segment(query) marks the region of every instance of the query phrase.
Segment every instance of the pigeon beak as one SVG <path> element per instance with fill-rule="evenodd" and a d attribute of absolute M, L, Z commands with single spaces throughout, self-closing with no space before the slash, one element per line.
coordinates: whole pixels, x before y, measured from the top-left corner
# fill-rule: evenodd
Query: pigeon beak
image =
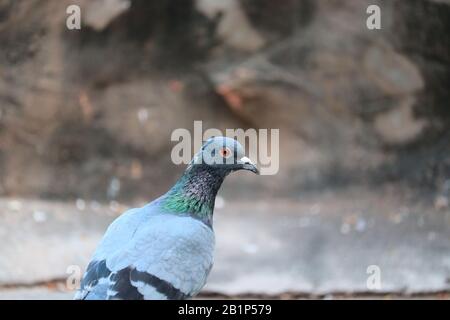
<path fill-rule="evenodd" d="M 259 171 L 257 167 L 249 158 L 244 156 L 239 160 L 238 161 L 238 165 L 239 163 L 242 167 L 241 168 L 245 170 L 248 170 L 256 174 L 259 174 Z"/>

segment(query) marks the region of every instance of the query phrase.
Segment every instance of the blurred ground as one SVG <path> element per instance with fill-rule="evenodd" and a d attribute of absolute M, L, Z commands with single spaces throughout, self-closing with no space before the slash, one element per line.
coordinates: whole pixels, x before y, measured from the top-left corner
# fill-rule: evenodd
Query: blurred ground
<path fill-rule="evenodd" d="M 386 300 L 399 299 L 416 299 L 449 300 L 450 296 L 449 292 L 417 294 L 391 294 L 393 293 L 372 294 L 368 293 L 364 294 L 338 293 L 322 295 L 311 295 L 307 293 L 296 294 L 294 293 L 287 293 L 279 295 L 255 295 L 251 294 L 231 295 L 224 295 L 219 293 L 202 292 L 194 299 L 325 299 L 329 300 L 338 299 L 382 299 Z M 47 286 L 41 286 L 33 288 L 13 288 L 0 290 L 0 300 L 8 299 L 17 300 L 15 299 L 36 300 L 71 300 L 74 294 L 65 290 L 63 286 L 57 286 L 51 285 L 50 288 Z"/>
<path fill-rule="evenodd" d="M 412 297 L 448 298 L 450 287 L 450 210 L 436 210 L 431 204 L 416 201 L 413 193 L 399 193 L 394 186 L 376 190 L 347 189 L 306 195 L 296 200 L 282 200 L 254 203 L 241 200 L 237 202 L 221 198 L 215 214 L 215 226 L 217 241 L 215 265 L 202 297 L 316 297 L 320 298 L 341 297 L 381 298 Z M 0 241 L 3 245 L 0 261 L 0 298 L 69 298 L 73 293 L 65 291 L 66 268 L 70 265 L 85 267 L 94 248 L 109 222 L 125 207 L 113 201 L 109 206 L 93 202 L 66 203 L 24 199 L 1 199 Z M 366 270 L 369 265 L 380 266 L 382 287 L 379 292 L 368 290 L 366 284 L 368 276 Z"/>

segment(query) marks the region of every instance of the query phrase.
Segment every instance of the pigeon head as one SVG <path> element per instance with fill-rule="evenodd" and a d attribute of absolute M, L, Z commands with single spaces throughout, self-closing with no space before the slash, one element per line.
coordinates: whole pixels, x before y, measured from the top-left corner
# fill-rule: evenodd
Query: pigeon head
<path fill-rule="evenodd" d="M 211 170 L 213 170 L 227 174 L 234 171 L 241 170 L 247 170 L 257 174 L 259 173 L 258 169 L 254 163 L 249 158 L 245 156 L 244 149 L 238 141 L 231 138 L 219 136 L 221 137 L 212 137 L 205 142 L 197 154 L 195 154 L 189 166 L 202 166 L 207 167 Z"/>
<path fill-rule="evenodd" d="M 200 150 L 195 155 L 184 173 L 162 199 L 162 205 L 167 211 L 173 214 L 178 214 L 187 215 L 200 220 L 212 227 L 212 218 L 216 196 L 226 176 L 230 173 L 239 170 L 247 170 L 258 174 L 257 166 L 249 160 L 244 154 L 244 149 L 239 142 L 233 139 L 225 137 L 212 137 L 205 142 Z"/>

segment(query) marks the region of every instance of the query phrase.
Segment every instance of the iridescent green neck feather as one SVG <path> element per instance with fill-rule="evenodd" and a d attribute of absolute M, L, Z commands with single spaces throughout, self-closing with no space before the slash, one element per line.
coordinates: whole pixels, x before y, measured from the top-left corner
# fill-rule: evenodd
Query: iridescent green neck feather
<path fill-rule="evenodd" d="M 167 193 L 163 199 L 162 206 L 168 213 L 192 216 L 194 218 L 198 219 L 211 226 L 216 195 L 224 179 L 229 172 L 225 170 L 210 167 L 206 165 L 193 165 L 188 168 L 183 175 Z"/>

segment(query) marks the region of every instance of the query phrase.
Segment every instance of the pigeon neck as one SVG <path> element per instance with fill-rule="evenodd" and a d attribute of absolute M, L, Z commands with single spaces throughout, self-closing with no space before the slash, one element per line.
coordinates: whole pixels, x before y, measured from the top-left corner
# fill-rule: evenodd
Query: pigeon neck
<path fill-rule="evenodd" d="M 226 171 L 222 170 L 213 169 L 205 165 L 193 165 L 188 168 L 182 176 L 167 194 L 167 196 L 164 202 L 164 206 L 168 211 L 181 214 L 187 214 L 206 223 L 207 225 L 212 226 L 212 219 L 216 195 L 227 173 Z"/>

